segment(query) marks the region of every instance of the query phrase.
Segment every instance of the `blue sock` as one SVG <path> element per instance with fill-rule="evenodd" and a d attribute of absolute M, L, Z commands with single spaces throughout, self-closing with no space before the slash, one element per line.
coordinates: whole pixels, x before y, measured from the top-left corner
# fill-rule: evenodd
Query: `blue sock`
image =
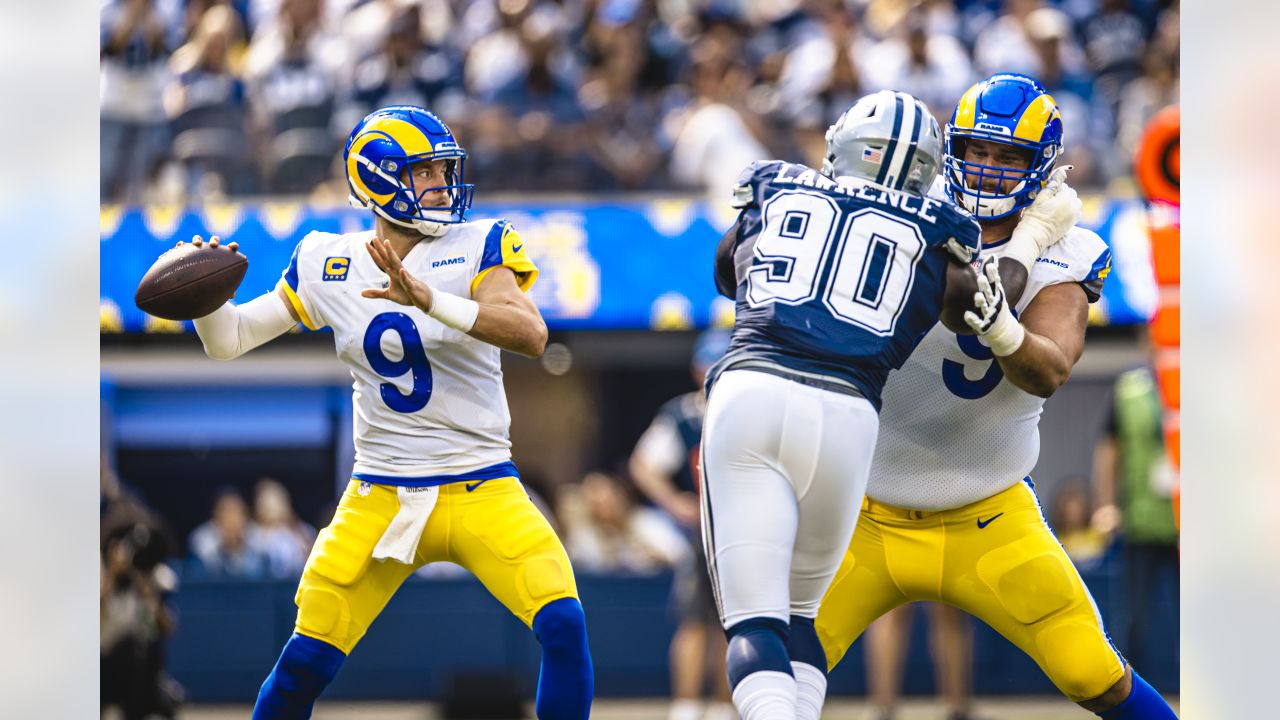
<path fill-rule="evenodd" d="M 1159 694 L 1135 671 L 1132 675 L 1132 687 L 1129 696 L 1119 705 L 1109 710 L 1097 714 L 1105 720 L 1177 720 L 1177 716 Z"/>
<path fill-rule="evenodd" d="M 594 675 L 587 638 L 585 616 L 580 602 L 574 598 L 562 598 L 547 604 L 535 616 L 532 629 L 542 648 L 542 660 L 535 704 L 536 717 L 540 720 L 585 720 L 589 717 L 594 691 Z"/>
<path fill-rule="evenodd" d="M 311 716 L 314 703 L 323 690 L 333 679 L 346 657 L 344 653 L 333 645 L 295 633 L 286 644 L 273 670 L 261 687 L 252 715 L 252 720 L 305 720 Z"/>
<path fill-rule="evenodd" d="M 790 615 L 790 635 L 788 643 L 788 649 L 791 661 L 808 664 L 816 668 L 825 676 L 827 672 L 827 660 L 823 649 L 814 627 L 814 619 L 798 616 Z"/>
<path fill-rule="evenodd" d="M 728 630 L 727 670 L 731 687 L 736 687 L 747 675 L 762 671 L 776 671 L 793 676 L 787 645 L 788 641 L 788 626 L 784 621 L 773 618 L 758 617 L 738 622 Z"/>

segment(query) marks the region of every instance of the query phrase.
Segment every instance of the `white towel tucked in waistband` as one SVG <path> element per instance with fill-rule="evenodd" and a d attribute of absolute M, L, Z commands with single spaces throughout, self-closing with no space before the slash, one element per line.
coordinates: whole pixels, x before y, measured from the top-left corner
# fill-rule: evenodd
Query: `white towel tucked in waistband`
<path fill-rule="evenodd" d="M 428 487 L 397 487 L 399 510 L 373 550 L 373 560 L 391 559 L 404 564 L 412 564 L 416 550 L 428 520 L 436 505 L 439 495 L 439 486 Z"/>

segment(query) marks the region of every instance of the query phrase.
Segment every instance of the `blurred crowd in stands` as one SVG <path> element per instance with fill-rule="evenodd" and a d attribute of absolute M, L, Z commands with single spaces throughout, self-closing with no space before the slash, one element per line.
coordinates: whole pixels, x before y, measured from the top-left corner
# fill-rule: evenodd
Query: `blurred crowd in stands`
<path fill-rule="evenodd" d="M 859 95 L 888 87 L 921 97 L 944 122 L 967 86 L 994 71 L 1018 71 L 1040 78 L 1063 108 L 1072 180 L 1081 187 L 1103 187 L 1126 175 L 1141 126 L 1154 110 L 1178 100 L 1178 0 L 103 0 L 101 12 L 101 195 L 104 202 L 196 202 L 228 196 L 291 195 L 339 203 L 346 197 L 339 159 L 345 137 L 358 118 L 377 107 L 404 102 L 429 107 L 445 120 L 471 154 L 467 176 L 486 192 L 695 190 L 721 197 L 746 162 L 774 157 L 817 163 L 826 127 Z"/>

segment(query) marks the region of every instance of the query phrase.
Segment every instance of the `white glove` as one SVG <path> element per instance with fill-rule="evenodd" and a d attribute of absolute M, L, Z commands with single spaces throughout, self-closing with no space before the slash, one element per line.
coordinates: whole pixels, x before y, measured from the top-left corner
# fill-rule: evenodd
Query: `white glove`
<path fill-rule="evenodd" d="M 1006 297 L 999 274 L 997 257 L 989 257 L 983 263 L 977 277 L 978 292 L 974 294 L 974 302 L 978 312 L 965 311 L 964 320 L 990 347 L 997 358 L 1011 355 L 1019 349 L 1025 338 L 1025 329 L 1014 315 Z"/>
<path fill-rule="evenodd" d="M 1024 210 L 1003 255 L 1017 260 L 1030 272 L 1035 261 L 1064 236 L 1079 222 L 1082 207 L 1076 191 L 1066 184 L 1066 174 L 1073 166 L 1064 166 L 1056 169 L 1029 207 Z"/>

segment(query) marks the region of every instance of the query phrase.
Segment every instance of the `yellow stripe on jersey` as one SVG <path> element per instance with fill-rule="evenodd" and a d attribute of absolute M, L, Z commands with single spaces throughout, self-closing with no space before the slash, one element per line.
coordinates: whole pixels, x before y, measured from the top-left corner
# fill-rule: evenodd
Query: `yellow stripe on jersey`
<path fill-rule="evenodd" d="M 314 331 L 319 329 L 309 316 L 301 300 L 289 283 L 282 279 L 279 283 L 279 287 L 283 288 L 286 296 L 299 316 L 303 324 L 309 329 Z"/>
<path fill-rule="evenodd" d="M 517 283 L 522 292 L 526 292 L 532 287 L 538 277 L 539 271 L 526 252 L 525 243 L 520 234 L 507 221 L 497 221 L 486 238 L 477 274 L 470 285 L 473 296 L 482 279 L 495 267 L 509 267 L 515 274 Z"/>

